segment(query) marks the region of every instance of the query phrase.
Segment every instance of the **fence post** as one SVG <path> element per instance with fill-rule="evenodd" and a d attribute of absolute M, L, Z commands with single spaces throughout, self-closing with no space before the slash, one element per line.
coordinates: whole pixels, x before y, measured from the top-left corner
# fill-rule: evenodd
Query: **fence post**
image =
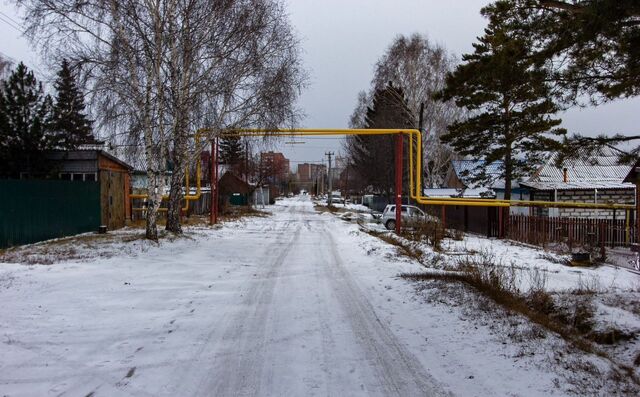
<path fill-rule="evenodd" d="M 599 227 L 600 225 L 600 252 L 601 260 L 605 261 L 606 257 L 605 242 L 605 237 L 606 225 L 605 221 L 601 221 Z"/>

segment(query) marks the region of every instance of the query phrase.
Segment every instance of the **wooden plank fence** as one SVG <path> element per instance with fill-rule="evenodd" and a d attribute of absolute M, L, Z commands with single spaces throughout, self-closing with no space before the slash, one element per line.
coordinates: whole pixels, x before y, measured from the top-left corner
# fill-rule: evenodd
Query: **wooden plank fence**
<path fill-rule="evenodd" d="M 632 243 L 638 242 L 633 220 L 619 219 L 597 219 L 554 217 L 541 217 L 522 215 L 510 215 L 508 229 L 508 239 L 534 245 L 543 246 L 564 243 L 570 248 L 585 246 L 628 247 Z"/>

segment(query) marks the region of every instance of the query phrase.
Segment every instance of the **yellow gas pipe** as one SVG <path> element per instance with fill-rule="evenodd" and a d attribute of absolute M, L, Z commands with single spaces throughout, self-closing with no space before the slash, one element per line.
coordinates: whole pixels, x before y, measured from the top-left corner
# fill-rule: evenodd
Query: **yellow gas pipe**
<path fill-rule="evenodd" d="M 421 193 L 421 178 L 422 154 L 422 140 L 420 131 L 413 129 L 282 129 L 278 130 L 262 129 L 236 129 L 219 132 L 219 136 L 240 136 L 253 137 L 276 136 L 317 136 L 360 135 L 386 135 L 403 134 L 409 136 L 409 179 L 410 197 L 420 204 L 431 205 L 486 207 L 533 206 L 575 208 L 604 209 L 634 209 L 634 205 L 612 204 L 604 204 L 569 202 L 558 202 L 519 200 L 504 200 L 465 198 L 442 198 L 434 199 L 416 193 Z M 201 175 L 201 165 L 198 161 L 197 170 L 197 188 L 196 195 L 185 194 L 186 206 L 183 210 L 188 209 L 189 201 L 199 199 L 201 195 L 200 185 Z M 200 136 L 204 133 L 212 132 L 215 130 L 203 128 L 196 132 L 196 142 L 199 143 Z M 416 143 L 416 158 L 415 173 L 413 168 L 414 156 L 413 141 L 415 137 Z M 189 173 L 187 168 L 186 173 L 186 192 L 190 192 L 188 183 Z M 149 195 L 131 195 L 131 198 L 147 198 Z M 144 210 L 144 208 L 136 208 L 133 210 Z M 163 195 L 163 199 L 169 197 Z"/>

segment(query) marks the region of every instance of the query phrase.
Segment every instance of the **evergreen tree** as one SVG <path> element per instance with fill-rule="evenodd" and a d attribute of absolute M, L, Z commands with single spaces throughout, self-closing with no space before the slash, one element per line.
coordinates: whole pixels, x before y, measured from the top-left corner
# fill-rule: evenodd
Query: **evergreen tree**
<path fill-rule="evenodd" d="M 242 141 L 240 137 L 236 136 L 228 136 L 220 139 L 220 156 L 222 163 L 233 165 L 240 165 L 244 157 L 244 150 Z"/>
<path fill-rule="evenodd" d="M 463 56 L 463 63 L 447 77 L 446 88 L 436 96 L 443 100 L 454 100 L 458 106 L 465 108 L 471 113 L 468 118 L 451 125 L 442 140 L 452 146 L 458 153 L 484 159 L 487 164 L 497 160 L 503 160 L 502 175 L 505 180 L 505 199 L 511 199 L 512 181 L 532 170 L 534 166 L 540 163 L 540 157 L 545 151 L 558 148 L 560 144 L 554 138 L 567 132 L 557 127 L 562 121 L 551 116 L 559 110 L 551 98 L 550 88 L 547 82 L 549 71 L 530 62 L 531 43 L 521 37 L 513 37 L 505 28 L 505 15 L 497 12 L 490 15 L 490 21 L 485 33 L 474 46 L 475 52 Z M 479 181 L 487 178 L 480 168 L 477 173 Z"/>
<path fill-rule="evenodd" d="M 640 94 L 640 2 L 636 0 L 499 0 L 483 9 L 484 14 L 509 13 L 508 28 L 511 33 L 532 41 L 532 59 L 551 68 L 553 72 L 551 79 L 562 101 L 572 106 L 589 98 L 594 105 L 622 98 L 631 98 Z M 609 135 L 605 133 L 596 137 L 587 137 L 577 134 L 567 140 L 558 159 L 582 157 L 598 153 L 604 146 L 625 144 L 625 150 L 620 157 L 621 163 L 634 162 L 640 155 L 640 134 L 623 134 Z M 629 151 L 630 142 L 636 143 Z"/>
<path fill-rule="evenodd" d="M 545 63 L 554 68 L 553 81 L 562 90 L 566 100 L 572 101 L 584 94 L 591 95 L 595 101 L 637 96 L 640 92 L 640 3 L 636 0 L 499 0 L 483 9 L 483 14 L 508 14 L 507 22 L 510 33 L 524 37 L 532 41 L 533 55 L 540 62 Z"/>
<path fill-rule="evenodd" d="M 52 143 L 54 147 L 71 149 L 76 147 L 80 144 L 94 142 L 95 140 L 92 134 L 92 126 L 85 113 L 85 107 L 83 95 L 80 91 L 72 74 L 68 61 L 64 59 L 61 64 L 61 68 L 57 74 L 57 78 L 54 84 L 57 94 L 53 111 L 52 130 L 55 135 Z"/>
<path fill-rule="evenodd" d="M 0 175 L 6 177 L 18 177 L 20 172 L 29 172 L 33 174 L 40 174 L 46 170 L 46 165 L 42 158 L 42 151 L 46 150 L 51 147 L 51 140 L 48 134 L 51 118 L 52 101 L 49 95 L 45 95 L 41 83 L 37 81 L 32 71 L 28 70 L 24 64 L 20 63 L 7 80 L 3 81 L 0 91 Z"/>
<path fill-rule="evenodd" d="M 348 138 L 346 148 L 354 168 L 367 186 L 371 186 L 375 191 L 389 195 L 395 190 L 395 136 L 389 135 L 353 135 Z M 389 84 L 384 88 L 376 90 L 373 96 L 372 106 L 367 108 L 364 120 L 365 128 L 375 129 L 384 128 L 415 128 L 415 123 L 408 106 L 401 88 L 397 88 Z"/>

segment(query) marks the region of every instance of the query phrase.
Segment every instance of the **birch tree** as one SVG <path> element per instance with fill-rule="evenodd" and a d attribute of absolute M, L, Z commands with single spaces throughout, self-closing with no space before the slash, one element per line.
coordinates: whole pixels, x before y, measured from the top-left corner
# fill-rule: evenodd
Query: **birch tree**
<path fill-rule="evenodd" d="M 173 232 L 181 232 L 179 211 L 182 197 L 182 180 L 188 163 L 199 156 L 200 148 L 193 147 L 190 138 L 194 130 L 203 125 L 210 129 L 209 138 L 224 130 L 242 127 L 276 128 L 286 125 L 294 125 L 300 112 L 295 107 L 295 103 L 307 77 L 301 65 L 298 42 L 292 31 L 283 4 L 272 0 L 237 0 L 217 2 L 202 0 L 194 0 L 179 3 L 177 14 L 172 20 L 169 37 L 174 38 L 170 44 L 169 77 L 171 84 L 170 103 L 174 132 L 171 156 L 175 165 L 170 192 L 167 229 Z"/>
<path fill-rule="evenodd" d="M 81 2 L 73 0 L 19 0 L 20 4 L 25 8 L 29 34 L 49 59 L 67 58 L 78 70 L 89 90 L 94 117 L 100 127 L 128 147 L 130 154 L 143 156 L 147 171 L 149 206 L 147 216 L 147 238 L 157 239 L 157 215 L 162 199 L 161 180 L 169 161 L 174 165 L 167 217 L 167 230 L 181 233 L 179 214 L 183 196 L 182 183 L 187 165 L 198 157 L 201 148 L 194 146 L 193 132 L 201 126 L 212 127 L 208 139 L 225 128 L 236 126 L 278 126 L 286 122 L 293 122 L 297 113 L 294 104 L 304 81 L 304 74 L 300 65 L 297 41 L 291 31 L 282 4 L 272 0 L 151 0 L 139 1 L 92 0 Z"/>

